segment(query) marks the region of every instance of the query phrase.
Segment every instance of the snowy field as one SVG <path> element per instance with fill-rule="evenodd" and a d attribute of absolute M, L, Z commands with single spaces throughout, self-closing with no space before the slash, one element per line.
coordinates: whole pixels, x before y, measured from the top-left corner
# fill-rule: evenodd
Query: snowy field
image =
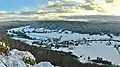
<path fill-rule="evenodd" d="M 84 34 L 74 33 L 71 31 L 59 29 L 60 30 L 55 29 L 57 30 L 51 30 L 43 28 L 32 28 L 29 26 L 23 26 L 25 27 L 15 28 L 8 30 L 8 34 L 10 34 L 13 39 L 20 40 L 31 45 L 40 46 L 50 49 L 54 50 L 67 52 L 71 52 L 75 55 L 79 57 L 80 56 L 82 55 L 84 57 L 80 58 L 81 63 L 82 62 L 87 62 L 87 59 L 82 60 L 84 59 L 82 58 L 87 58 L 89 56 L 93 59 L 97 57 L 100 57 L 104 59 L 104 60 L 108 60 L 113 62 L 113 64 L 120 64 L 120 60 L 119 62 L 120 56 L 119 50 L 120 40 L 119 41 L 120 37 L 120 36 L 113 36 L 112 34 L 108 35 L 104 34 L 100 35 L 94 35 Z"/>

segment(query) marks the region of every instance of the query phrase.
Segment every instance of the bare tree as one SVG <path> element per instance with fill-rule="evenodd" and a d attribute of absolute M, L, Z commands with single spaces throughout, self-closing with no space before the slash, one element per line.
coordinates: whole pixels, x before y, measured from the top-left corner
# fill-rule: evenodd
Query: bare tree
<path fill-rule="evenodd" d="M 120 50 L 119 49 L 120 45 L 114 45 L 114 49 L 115 47 L 118 52 L 120 55 Z"/>

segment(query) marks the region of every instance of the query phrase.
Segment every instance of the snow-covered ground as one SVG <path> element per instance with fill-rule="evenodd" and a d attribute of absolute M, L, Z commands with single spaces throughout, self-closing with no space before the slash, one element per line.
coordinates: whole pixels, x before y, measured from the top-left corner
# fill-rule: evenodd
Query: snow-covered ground
<path fill-rule="evenodd" d="M 119 42 L 120 36 L 113 36 L 111 33 L 110 36 L 106 35 L 107 34 L 99 35 L 93 35 L 85 34 L 73 33 L 72 31 L 64 30 L 51 30 L 43 28 L 31 28 L 30 26 L 26 26 L 24 27 L 16 28 L 8 30 L 8 34 L 13 35 L 13 37 L 11 38 L 23 41 L 31 45 L 40 46 L 41 46 L 39 43 L 45 44 L 43 45 L 42 46 L 50 46 L 52 50 L 62 51 L 69 52 L 71 51 L 73 54 L 79 57 L 79 56 L 83 55 L 83 58 L 87 58 L 89 56 L 93 59 L 97 57 L 101 57 L 105 60 L 108 60 L 113 62 L 113 64 L 120 64 L 119 58 L 120 60 L 120 55 L 116 49 L 116 48 L 113 47 L 116 45 L 120 45 L 120 40 Z M 28 38 L 26 38 L 18 36 L 18 33 L 16 35 L 16 32 L 21 32 L 26 35 L 30 37 L 30 39 Z M 82 62 L 86 62 L 88 60 L 86 59 L 87 60 L 82 60 L 82 58 L 80 58 L 81 63 Z M 37 42 L 37 44 L 33 44 L 33 42 Z M 66 47 L 61 47 L 62 46 L 68 46 Z M 56 48 L 56 45 L 58 46 L 60 46 Z M 52 44 L 53 46 L 49 45 Z M 56 39 L 55 41 L 53 40 Z M 68 42 L 65 42 L 66 41 Z"/>
<path fill-rule="evenodd" d="M 6 56 L 0 55 L 0 67 L 27 67 L 25 63 L 24 63 L 22 59 L 24 58 L 22 57 L 33 57 L 34 59 L 34 57 L 30 52 L 24 51 L 20 51 L 16 49 L 14 49 L 10 51 L 11 55 L 10 56 Z M 40 62 L 40 63 L 32 65 L 29 65 L 29 67 L 55 67 L 49 62 Z"/>
<path fill-rule="evenodd" d="M 14 58 L 22 60 L 24 57 L 30 57 L 34 59 L 36 58 L 29 52 L 27 51 L 20 51 L 16 49 L 14 49 L 10 51 L 11 54 Z"/>

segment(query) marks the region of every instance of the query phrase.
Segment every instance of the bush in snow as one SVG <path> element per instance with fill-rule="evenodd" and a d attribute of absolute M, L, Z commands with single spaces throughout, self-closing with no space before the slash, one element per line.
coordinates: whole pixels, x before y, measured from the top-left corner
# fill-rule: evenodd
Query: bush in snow
<path fill-rule="evenodd" d="M 30 52 L 26 51 L 21 51 L 14 49 L 10 51 L 13 57 L 14 55 L 14 58 L 19 59 L 24 61 L 25 63 L 30 64 L 32 65 L 36 63 L 36 59 Z"/>
<path fill-rule="evenodd" d="M 36 61 L 34 58 L 30 57 L 24 57 L 23 60 L 26 64 L 30 64 L 33 65 L 37 62 Z"/>
<path fill-rule="evenodd" d="M 10 47 L 5 44 L 6 43 L 0 42 L 0 54 L 10 55 L 9 51 L 10 49 Z"/>

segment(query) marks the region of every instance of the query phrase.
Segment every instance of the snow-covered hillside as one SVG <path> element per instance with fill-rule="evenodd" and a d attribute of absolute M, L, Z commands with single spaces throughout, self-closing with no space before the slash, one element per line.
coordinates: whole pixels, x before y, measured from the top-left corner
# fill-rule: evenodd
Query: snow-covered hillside
<path fill-rule="evenodd" d="M 75 55 L 79 57 L 80 56 L 83 56 L 81 57 L 80 57 L 80 61 L 83 62 L 87 62 L 87 57 L 91 56 L 91 59 L 94 59 L 98 57 L 102 57 L 104 60 L 108 60 L 113 62 L 113 64 L 120 64 L 120 60 L 119 62 L 120 56 L 119 46 L 120 44 L 120 36 L 114 36 L 111 34 L 94 35 L 84 34 L 75 33 L 71 31 L 65 30 L 51 30 L 43 28 L 31 28 L 30 26 L 26 26 L 24 27 L 16 28 L 8 30 L 8 34 L 10 34 L 14 40 L 15 39 L 20 40 L 31 45 L 40 46 L 53 50 L 69 52 L 71 52 Z"/>
<path fill-rule="evenodd" d="M 35 58 L 30 52 L 24 51 L 20 51 L 16 49 L 14 49 L 10 51 L 11 55 L 10 56 L 6 56 L 0 55 L 0 67 L 27 67 L 24 61 L 23 62 L 23 57 L 28 57 Z M 40 62 L 40 63 L 32 65 L 29 65 L 29 67 L 55 67 L 49 62 Z"/>

